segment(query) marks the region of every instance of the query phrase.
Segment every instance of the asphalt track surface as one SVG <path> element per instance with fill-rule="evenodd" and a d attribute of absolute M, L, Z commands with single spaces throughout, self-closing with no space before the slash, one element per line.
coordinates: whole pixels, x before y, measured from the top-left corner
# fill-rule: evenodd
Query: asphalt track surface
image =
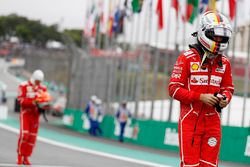
<path fill-rule="evenodd" d="M 35 166 L 61 166 L 61 167 L 65 166 L 79 167 L 84 166 L 88 167 L 107 166 L 115 166 L 126 167 L 130 166 L 133 167 L 148 166 L 146 165 L 141 165 L 137 163 L 133 162 L 125 161 L 100 155 L 79 151 L 69 149 L 62 147 L 57 146 L 50 144 L 44 142 L 38 141 L 34 154 L 31 159 Z M 7 143 L 1 146 L 0 159 L 0 166 L 6 166 L 10 165 L 15 164 L 16 157 L 16 153 L 15 148 L 16 150 L 17 134 L 15 133 L 11 133 L 6 130 L 2 129 L 0 130 L 1 136 L 1 143 Z"/>
<path fill-rule="evenodd" d="M 145 167 L 149 166 L 160 167 L 179 167 L 179 158 L 178 153 L 174 153 L 150 148 L 142 147 L 126 143 L 120 143 L 114 140 L 107 139 L 100 137 L 93 137 L 86 134 L 78 133 L 64 127 L 57 118 L 49 117 L 50 122 L 46 123 L 41 118 L 41 126 L 39 131 L 39 135 L 34 152 L 31 158 L 32 166 L 37 167 L 107 167 Z M 18 113 L 14 113 L 13 108 L 14 100 L 12 96 L 17 90 L 18 81 L 12 76 L 10 76 L 6 70 L 6 65 L 3 60 L 0 59 L 0 81 L 7 85 L 7 92 L 10 96 L 8 100 L 9 116 L 7 120 L 0 120 L 0 166 L 8 167 L 9 166 L 16 166 L 16 149 L 19 130 L 19 126 Z M 249 165 L 243 165 L 225 162 L 221 162 L 219 166 L 222 167 L 246 167 Z"/>

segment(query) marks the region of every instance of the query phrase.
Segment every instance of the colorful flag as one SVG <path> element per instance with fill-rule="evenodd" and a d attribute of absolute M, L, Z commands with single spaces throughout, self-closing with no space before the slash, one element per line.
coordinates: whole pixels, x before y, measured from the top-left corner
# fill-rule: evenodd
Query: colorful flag
<path fill-rule="evenodd" d="M 189 23 L 193 23 L 193 22 L 195 18 L 198 14 L 198 12 L 199 0 L 187 0 L 186 16 L 186 21 L 191 22 Z"/>
<path fill-rule="evenodd" d="M 124 19 L 126 16 L 126 11 L 122 10 L 121 9 L 120 15 L 118 29 L 118 33 L 120 34 L 124 32 Z"/>
<path fill-rule="evenodd" d="M 207 11 L 208 10 L 208 6 L 209 0 L 201 0 L 199 9 L 200 13 L 203 13 Z"/>
<path fill-rule="evenodd" d="M 87 24 L 86 24 L 84 32 L 85 32 L 85 36 L 88 37 L 95 37 L 96 33 L 96 16 L 97 14 L 95 5 L 93 4 L 90 10 L 88 10 L 87 15 Z"/>
<path fill-rule="evenodd" d="M 100 19 L 99 17 L 100 21 L 99 19 L 100 23 L 100 32 L 102 33 L 106 33 L 106 30 L 104 16 L 104 12 L 102 11 L 100 15 Z"/>
<path fill-rule="evenodd" d="M 112 29 L 113 21 L 113 17 L 114 16 L 110 15 L 108 21 L 108 27 L 107 28 L 108 34 L 111 38 L 112 34 Z"/>
<path fill-rule="evenodd" d="M 156 13 L 158 14 L 158 30 L 161 30 L 162 29 L 164 25 L 163 20 L 163 4 L 162 0 L 158 0 L 157 5 Z"/>
<path fill-rule="evenodd" d="M 96 37 L 97 31 L 97 25 L 95 20 L 93 26 L 91 29 L 91 35 L 92 37 Z"/>
<path fill-rule="evenodd" d="M 112 30 L 113 32 L 117 32 L 118 30 L 119 22 L 120 14 L 120 10 L 117 8 L 115 12 L 113 21 Z"/>
<path fill-rule="evenodd" d="M 98 25 L 99 27 L 98 32 L 105 33 L 106 33 L 106 29 L 104 15 L 104 7 L 103 5 L 105 4 L 101 1 L 99 1 L 98 6 L 98 12 L 97 16 L 98 18 L 97 22 L 98 20 Z"/>
<path fill-rule="evenodd" d="M 114 15 L 113 24 L 112 30 L 116 35 L 122 33 L 123 33 L 124 18 L 126 14 L 124 10 L 117 9 Z"/>
<path fill-rule="evenodd" d="M 172 0 L 172 2 L 171 6 L 175 9 L 176 13 L 176 18 L 178 19 L 179 5 L 179 1 L 177 0 Z"/>
<path fill-rule="evenodd" d="M 125 0 L 124 3 L 124 7 L 127 8 L 128 4 L 128 0 Z"/>
<path fill-rule="evenodd" d="M 211 11 L 216 12 L 216 0 L 209 0 L 208 9 Z"/>
<path fill-rule="evenodd" d="M 122 7 L 121 8 L 122 12 L 124 13 L 124 17 L 128 17 L 127 18 L 129 21 L 131 17 L 133 12 L 132 5 L 132 1 L 130 0 L 125 0 Z"/>
<path fill-rule="evenodd" d="M 109 9 L 108 13 L 109 17 L 108 15 L 107 28 L 107 32 L 109 37 L 112 37 L 113 33 L 112 30 L 114 18 L 113 16 L 114 14 L 113 10 L 114 10 L 112 1 L 110 0 L 109 1 Z"/>
<path fill-rule="evenodd" d="M 143 0 L 132 0 L 132 9 L 133 13 L 140 13 L 142 8 L 143 2 Z"/>
<path fill-rule="evenodd" d="M 236 14 L 236 0 L 229 0 L 229 15 L 231 20 L 233 20 Z"/>

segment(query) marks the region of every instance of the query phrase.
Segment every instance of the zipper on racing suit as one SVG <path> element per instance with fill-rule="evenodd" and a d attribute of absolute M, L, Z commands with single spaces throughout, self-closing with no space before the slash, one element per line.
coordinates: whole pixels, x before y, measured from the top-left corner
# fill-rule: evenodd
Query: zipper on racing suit
<path fill-rule="evenodd" d="M 212 71 L 212 67 L 214 62 L 212 61 L 214 61 L 213 59 L 207 68 L 208 68 L 208 86 L 206 90 L 206 93 L 209 93 L 210 83 L 211 75 Z M 201 109 L 196 121 L 194 128 L 194 132 L 195 133 L 197 125 L 199 118 L 202 113 L 203 108 L 204 106 L 204 102 L 201 107 Z M 193 134 L 192 143 L 192 147 L 194 143 L 194 134 Z"/>

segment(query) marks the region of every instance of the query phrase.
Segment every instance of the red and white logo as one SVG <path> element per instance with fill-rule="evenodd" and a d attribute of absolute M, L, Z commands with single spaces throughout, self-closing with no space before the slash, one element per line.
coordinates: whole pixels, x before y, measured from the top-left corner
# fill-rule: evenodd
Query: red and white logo
<path fill-rule="evenodd" d="M 213 75 L 212 74 L 210 81 L 210 85 L 220 87 L 221 81 L 222 81 L 222 77 L 217 76 Z"/>
<path fill-rule="evenodd" d="M 208 76 L 204 75 L 191 75 L 190 80 L 190 84 L 193 85 L 208 85 Z"/>
<path fill-rule="evenodd" d="M 222 67 L 215 68 L 217 69 L 215 71 L 219 73 L 224 73 L 226 68 L 226 65 L 222 65 L 224 66 Z"/>

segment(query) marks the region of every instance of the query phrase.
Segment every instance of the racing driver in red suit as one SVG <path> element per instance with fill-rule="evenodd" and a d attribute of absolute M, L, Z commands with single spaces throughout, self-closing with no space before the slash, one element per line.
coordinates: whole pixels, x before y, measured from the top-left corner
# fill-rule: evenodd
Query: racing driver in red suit
<path fill-rule="evenodd" d="M 20 132 L 18 141 L 17 154 L 18 152 L 17 164 L 20 165 L 24 164 L 25 165 L 31 165 L 29 158 L 31 156 L 33 148 L 34 148 L 38 131 L 39 125 L 39 113 L 37 103 L 38 103 L 37 98 L 39 98 L 39 93 L 46 92 L 47 90 L 45 86 L 41 84 L 44 78 L 44 73 L 40 70 L 35 70 L 32 75 L 30 80 L 27 81 L 21 84 L 18 89 L 19 89 L 18 100 L 21 106 L 20 119 Z"/>
<path fill-rule="evenodd" d="M 228 105 L 231 99 L 234 91 L 234 87 L 232 81 L 231 65 L 227 57 L 222 52 L 228 47 L 228 43 L 232 33 L 232 29 L 227 18 L 223 15 L 219 13 L 215 13 L 208 11 L 202 15 L 200 22 L 198 31 L 192 34 L 197 39 L 195 44 L 190 45 L 190 49 L 179 56 L 173 69 L 169 84 L 169 93 L 171 97 L 179 101 L 180 101 L 180 116 L 178 125 L 181 167 L 218 167 L 218 158 L 221 141 L 221 133 L 220 110 Z"/>

